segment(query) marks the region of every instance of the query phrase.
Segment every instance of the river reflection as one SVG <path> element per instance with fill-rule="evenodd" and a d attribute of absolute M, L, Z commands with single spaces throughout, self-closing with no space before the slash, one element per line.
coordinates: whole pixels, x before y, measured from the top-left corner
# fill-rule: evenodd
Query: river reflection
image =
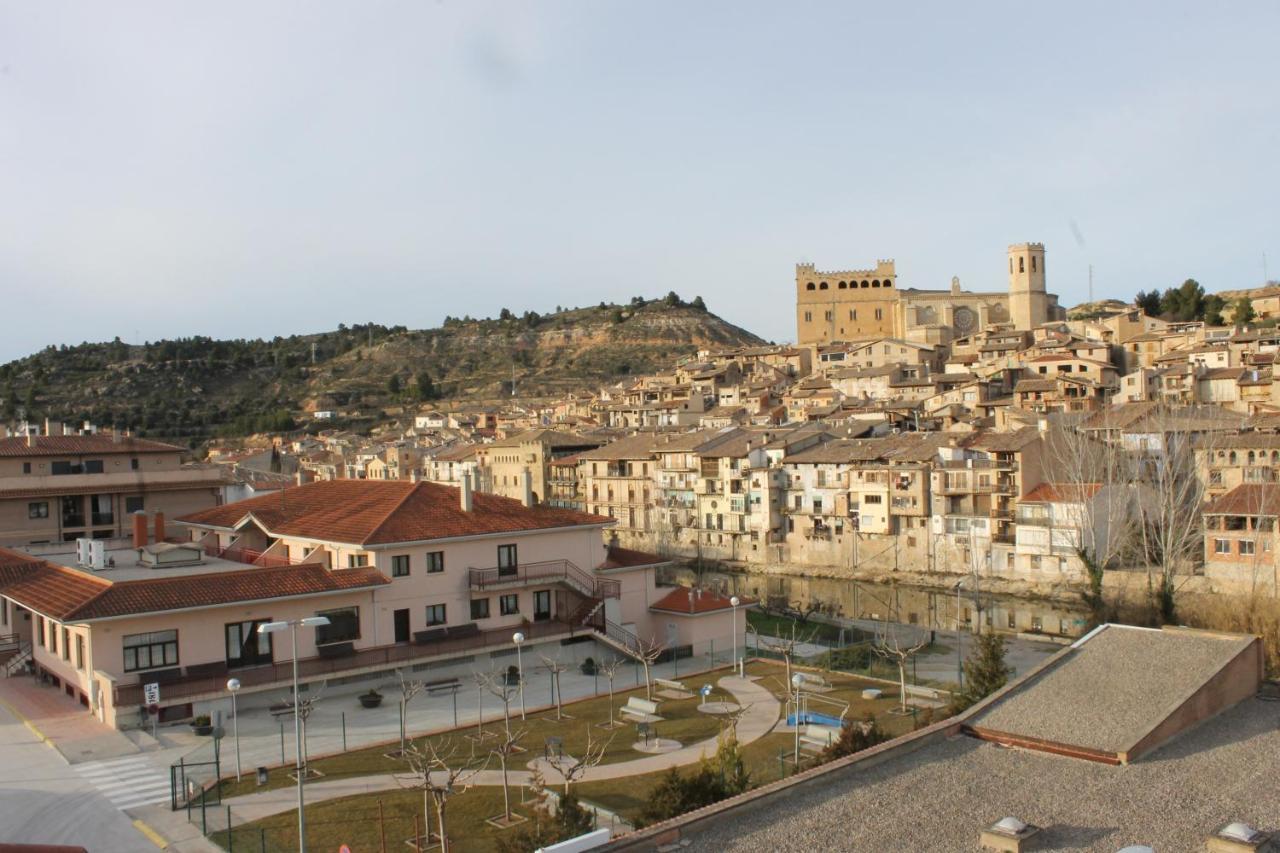
<path fill-rule="evenodd" d="M 977 618 L 990 627 L 1005 633 L 1034 633 L 1070 637 L 1081 636 L 1087 627 L 1086 611 L 1057 601 L 1025 598 L 1006 594 L 982 593 L 978 601 L 962 588 L 958 605 L 953 582 L 952 589 L 900 584 L 895 586 L 854 580 L 758 573 L 703 570 L 700 577 L 695 567 L 676 565 L 664 570 L 664 580 L 689 585 L 696 583 L 729 594 L 738 594 L 761 599 L 776 607 L 816 608 L 829 615 L 853 619 L 879 620 L 896 610 L 901 621 L 941 630 L 955 630 L 958 608 L 961 623 L 971 628 Z M 897 594 L 896 608 L 890 601 Z"/>

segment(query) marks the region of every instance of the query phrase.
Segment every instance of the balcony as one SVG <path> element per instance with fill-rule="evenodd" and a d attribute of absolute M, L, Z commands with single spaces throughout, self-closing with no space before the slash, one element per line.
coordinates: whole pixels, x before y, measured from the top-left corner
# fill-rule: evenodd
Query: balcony
<path fill-rule="evenodd" d="M 597 598 L 617 598 L 620 594 L 620 583 L 611 579 L 598 577 L 581 569 L 569 560 L 552 560 L 520 564 L 512 567 L 473 568 L 469 570 L 469 586 L 472 591 L 488 591 L 519 588 L 550 583 L 563 583 L 582 595 Z"/>
<path fill-rule="evenodd" d="M 345 677 L 424 662 L 437 658 L 460 654 L 471 654 L 480 649 L 511 646 L 512 627 L 477 632 L 457 639 L 443 639 L 421 644 L 405 643 L 359 649 L 340 657 L 320 656 L 298 660 L 298 675 L 303 682 L 328 677 Z M 171 669 L 165 679 L 156 672 L 126 675 L 124 679 L 135 679 L 130 683 L 115 683 L 113 691 L 114 703 L 118 708 L 143 705 L 143 684 L 160 680 L 164 703 L 204 696 L 225 697 L 228 668 L 220 661 L 187 667 L 175 677 Z M 288 687 L 292 679 L 292 662 L 287 660 L 249 668 L 235 669 L 235 677 L 249 690 Z M 572 635 L 576 628 L 563 622 L 550 621 L 534 623 L 520 628 L 530 640 Z"/>

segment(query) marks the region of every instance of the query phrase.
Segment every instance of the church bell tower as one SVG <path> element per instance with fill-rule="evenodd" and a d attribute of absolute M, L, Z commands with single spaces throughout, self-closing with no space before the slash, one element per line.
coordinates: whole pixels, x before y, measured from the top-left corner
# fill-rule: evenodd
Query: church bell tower
<path fill-rule="evenodd" d="M 1042 243 L 1023 243 L 1010 246 L 1008 250 L 1009 278 L 1009 314 L 1015 328 L 1019 330 L 1030 330 L 1049 321 L 1049 302 L 1046 289 L 1044 262 L 1045 251 Z"/>

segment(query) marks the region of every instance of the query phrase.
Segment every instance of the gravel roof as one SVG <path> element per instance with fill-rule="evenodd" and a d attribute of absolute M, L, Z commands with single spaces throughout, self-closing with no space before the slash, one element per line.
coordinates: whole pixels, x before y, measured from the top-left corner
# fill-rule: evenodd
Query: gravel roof
<path fill-rule="evenodd" d="M 1183 700 L 1232 659 L 1251 641 L 1247 638 L 1150 630 L 1111 625 L 1070 651 L 1038 677 L 969 720 L 971 726 L 1109 752 L 1123 752 L 1135 744 L 1168 715 L 1174 704 Z"/>
<path fill-rule="evenodd" d="M 740 851 L 955 851 L 976 849 L 980 830 L 1008 815 L 1044 828 L 1035 850 L 1113 852 L 1129 844 L 1146 844 L 1160 851 L 1203 850 L 1206 837 L 1228 821 L 1242 820 L 1262 830 L 1280 827 L 1280 790 L 1271 782 L 1280 772 L 1280 733 L 1276 724 L 1280 705 L 1250 698 L 1130 766 L 1118 766 L 1008 748 L 966 737 L 945 739 L 861 771 L 856 764 L 823 780 L 764 800 L 687 834 L 691 850 Z"/>

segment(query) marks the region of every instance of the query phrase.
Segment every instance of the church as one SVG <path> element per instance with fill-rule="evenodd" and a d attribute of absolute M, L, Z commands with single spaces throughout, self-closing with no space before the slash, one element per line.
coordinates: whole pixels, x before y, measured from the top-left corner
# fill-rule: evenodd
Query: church
<path fill-rule="evenodd" d="M 899 289 L 893 260 L 879 260 L 872 270 L 818 271 L 812 263 L 796 265 L 797 344 L 806 345 L 889 337 L 929 344 L 944 344 L 994 325 L 1029 330 L 1048 322 L 1065 319 L 1065 311 L 1058 305 L 1058 297 L 1045 291 L 1045 247 L 1039 243 L 1023 243 L 1008 247 L 1008 292 L 970 292 L 961 289 L 958 278 L 953 278 L 950 290 Z"/>

